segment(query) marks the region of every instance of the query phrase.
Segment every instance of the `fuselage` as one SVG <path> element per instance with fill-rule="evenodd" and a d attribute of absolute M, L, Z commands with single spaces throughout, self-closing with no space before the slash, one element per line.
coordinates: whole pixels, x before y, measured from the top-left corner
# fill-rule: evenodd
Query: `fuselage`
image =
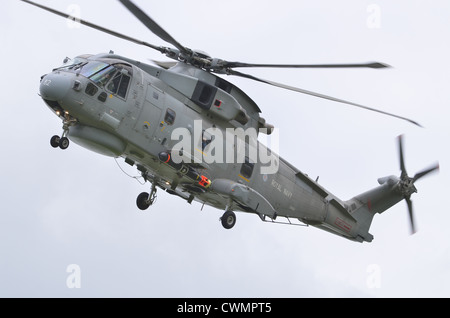
<path fill-rule="evenodd" d="M 361 230 L 356 219 L 351 215 L 352 207 L 334 196 L 306 175 L 258 141 L 258 134 L 263 133 L 273 136 L 272 145 L 276 140 L 276 130 L 261 117 L 259 108 L 247 95 L 234 85 L 217 76 L 203 70 L 181 63 L 167 70 L 112 54 L 100 54 L 95 56 L 80 56 L 63 67 L 54 70 L 41 79 L 41 96 L 55 113 L 67 123 L 67 135 L 73 141 L 84 147 L 104 155 L 124 158 L 126 162 L 137 167 L 147 179 L 168 192 L 182 198 L 190 203 L 194 200 L 222 210 L 242 211 L 257 214 L 264 220 L 274 221 L 281 217 L 298 220 L 305 224 L 318 227 L 353 240 L 370 242 L 372 238 L 367 229 Z M 364 202 L 352 202 L 354 206 L 360 207 Z M 403 198 L 396 196 L 391 199 L 397 202 Z"/>

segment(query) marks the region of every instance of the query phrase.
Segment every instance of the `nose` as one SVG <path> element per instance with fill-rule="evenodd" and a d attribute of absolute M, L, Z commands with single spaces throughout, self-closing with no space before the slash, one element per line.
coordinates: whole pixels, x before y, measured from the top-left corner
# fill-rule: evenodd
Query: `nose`
<path fill-rule="evenodd" d="M 66 95 L 70 88 L 71 84 L 71 79 L 67 77 L 64 73 L 51 73 L 46 75 L 41 79 L 40 90 L 41 97 L 46 100 L 53 101 L 59 101 L 63 99 Z"/>

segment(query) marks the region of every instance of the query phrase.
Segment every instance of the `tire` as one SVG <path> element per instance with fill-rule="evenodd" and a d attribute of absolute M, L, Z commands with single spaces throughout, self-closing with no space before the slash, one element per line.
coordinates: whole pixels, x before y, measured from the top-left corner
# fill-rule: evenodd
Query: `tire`
<path fill-rule="evenodd" d="M 64 137 L 59 140 L 59 147 L 64 150 L 68 148 L 69 147 L 69 143 L 70 143 L 68 138 L 66 137 Z"/>
<path fill-rule="evenodd" d="M 53 148 L 58 148 L 59 146 L 60 138 L 61 137 L 56 135 L 52 137 L 50 141 L 50 143 Z"/>
<path fill-rule="evenodd" d="M 221 221 L 222 225 L 225 229 L 229 229 L 233 228 L 236 223 L 236 216 L 234 212 L 230 211 L 226 211 L 221 218 Z"/>
<path fill-rule="evenodd" d="M 143 211 L 148 209 L 149 208 L 151 204 L 148 202 L 147 201 L 149 197 L 149 193 L 144 192 L 140 194 L 139 194 L 136 200 L 136 204 L 139 209 Z"/>

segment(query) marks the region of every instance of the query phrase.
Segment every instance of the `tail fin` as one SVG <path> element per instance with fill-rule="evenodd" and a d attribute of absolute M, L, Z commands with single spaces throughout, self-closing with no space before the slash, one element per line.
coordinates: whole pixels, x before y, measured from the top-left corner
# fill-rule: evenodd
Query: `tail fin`
<path fill-rule="evenodd" d="M 379 179 L 380 186 L 356 196 L 348 201 L 344 202 L 353 218 L 357 221 L 358 227 L 358 236 L 364 241 L 371 242 L 373 239 L 373 235 L 369 233 L 369 231 L 373 218 L 376 213 L 382 213 L 399 202 L 404 198 L 400 191 L 398 191 L 398 186 L 400 181 L 401 180 L 394 176 Z"/>

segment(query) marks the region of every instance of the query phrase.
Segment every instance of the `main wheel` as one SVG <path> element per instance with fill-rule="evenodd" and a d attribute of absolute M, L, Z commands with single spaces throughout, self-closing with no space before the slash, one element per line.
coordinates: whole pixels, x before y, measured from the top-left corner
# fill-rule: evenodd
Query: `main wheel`
<path fill-rule="evenodd" d="M 60 138 L 61 137 L 56 135 L 52 137 L 50 141 L 51 146 L 54 148 L 60 147 L 59 146 Z"/>
<path fill-rule="evenodd" d="M 150 207 L 151 203 L 148 201 L 149 197 L 149 193 L 144 192 L 140 194 L 139 194 L 136 200 L 137 207 L 141 210 L 146 210 Z"/>
<path fill-rule="evenodd" d="M 66 137 L 62 137 L 61 139 L 60 137 L 59 143 L 59 147 L 64 150 L 68 148 L 69 146 L 69 139 Z"/>
<path fill-rule="evenodd" d="M 225 229 L 229 229 L 233 228 L 236 222 L 236 216 L 234 212 L 230 211 L 226 211 L 221 218 L 221 221 L 222 225 Z"/>

